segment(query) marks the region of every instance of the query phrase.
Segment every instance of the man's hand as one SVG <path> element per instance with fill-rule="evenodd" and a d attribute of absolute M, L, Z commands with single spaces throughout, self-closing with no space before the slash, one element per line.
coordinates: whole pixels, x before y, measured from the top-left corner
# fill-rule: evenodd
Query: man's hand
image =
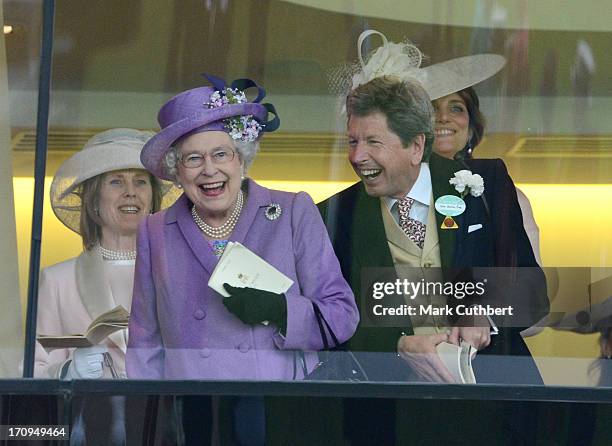
<path fill-rule="evenodd" d="M 478 350 L 481 350 L 485 348 L 489 345 L 491 340 L 490 331 L 490 324 L 487 318 L 483 316 L 476 316 L 472 317 L 459 319 L 459 325 L 464 325 L 462 326 L 453 327 L 449 336 L 448 342 L 459 346 L 461 341 L 462 340 L 470 344 Z"/>
<path fill-rule="evenodd" d="M 448 342 L 448 334 L 438 334 L 436 335 L 420 335 L 402 336 L 398 341 L 397 349 L 399 354 L 409 365 L 417 375 L 429 381 L 436 382 L 454 383 L 456 382 L 446 367 L 439 358 L 435 347 L 442 342 Z"/>

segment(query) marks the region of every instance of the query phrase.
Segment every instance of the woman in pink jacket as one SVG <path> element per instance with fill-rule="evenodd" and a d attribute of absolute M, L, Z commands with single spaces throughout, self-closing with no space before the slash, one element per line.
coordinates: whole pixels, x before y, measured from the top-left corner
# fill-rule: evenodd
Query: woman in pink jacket
<path fill-rule="evenodd" d="M 131 306 L 136 250 L 136 236 L 138 225 L 145 216 L 160 209 L 163 197 L 169 188 L 145 170 L 140 161 L 140 150 L 153 133 L 129 129 L 112 129 L 100 133 L 91 138 L 82 149 L 67 160 L 58 170 L 51 185 L 51 205 L 59 220 L 82 237 L 84 249 L 79 256 L 42 269 L 39 293 L 37 328 L 37 334 L 58 336 L 85 332 L 95 318 L 119 305 L 129 310 Z M 127 345 L 127 331 L 122 330 L 112 334 L 99 345 L 86 348 L 46 350 L 37 343 L 35 359 L 35 377 L 42 378 L 79 379 L 125 378 L 125 353 Z M 122 443 L 127 432 L 141 435 L 133 422 L 130 429 L 125 430 L 126 398 L 112 397 L 81 405 L 77 404 L 76 416 L 71 434 L 71 444 L 94 444 L 101 439 L 94 434 L 103 435 L 105 442 Z M 139 398 L 126 399 L 131 405 Z M 109 414 L 110 421 L 100 414 Z"/>

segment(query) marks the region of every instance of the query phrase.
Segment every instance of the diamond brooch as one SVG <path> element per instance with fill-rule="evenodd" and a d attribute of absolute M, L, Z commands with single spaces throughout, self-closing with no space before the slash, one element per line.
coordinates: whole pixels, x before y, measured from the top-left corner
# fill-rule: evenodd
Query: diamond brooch
<path fill-rule="evenodd" d="M 270 203 L 265 209 L 265 216 L 268 220 L 273 221 L 277 219 L 281 216 L 282 212 L 282 209 L 279 203 Z"/>

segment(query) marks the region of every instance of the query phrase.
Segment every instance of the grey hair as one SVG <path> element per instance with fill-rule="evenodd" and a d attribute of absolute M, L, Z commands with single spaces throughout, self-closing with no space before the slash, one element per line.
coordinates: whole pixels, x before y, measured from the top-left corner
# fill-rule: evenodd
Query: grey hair
<path fill-rule="evenodd" d="M 434 138 L 434 112 L 429 95 L 417 81 L 401 80 L 392 76 L 382 76 L 374 79 L 356 88 L 349 93 L 346 100 L 347 115 L 349 119 L 353 116 L 363 117 L 378 112 L 382 113 L 386 118 L 389 129 L 398 135 L 405 148 L 411 143 L 418 134 L 425 134 L 425 144 L 423 162 L 428 159 L 432 149 Z"/>
<path fill-rule="evenodd" d="M 234 147 L 244 167 L 245 174 L 251 165 L 260 148 L 259 141 L 239 141 L 233 140 Z M 164 160 L 164 165 L 167 175 L 176 181 L 177 169 L 181 139 L 171 146 L 170 150 L 166 154 Z"/>
<path fill-rule="evenodd" d="M 260 148 L 259 141 L 234 141 L 235 148 L 241 159 L 244 165 L 245 172 L 250 168 Z"/>

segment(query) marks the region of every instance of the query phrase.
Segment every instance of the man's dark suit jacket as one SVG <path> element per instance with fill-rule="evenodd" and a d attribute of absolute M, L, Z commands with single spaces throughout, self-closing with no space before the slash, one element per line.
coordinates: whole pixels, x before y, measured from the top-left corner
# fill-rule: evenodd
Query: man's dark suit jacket
<path fill-rule="evenodd" d="M 536 322 L 548 312 L 548 302 L 544 276 L 536 261 L 524 227 L 514 185 L 502 160 L 475 159 L 466 161 L 471 171 L 484 177 L 484 197 L 465 196 L 466 211 L 455 219 L 459 228 L 455 230 L 444 230 L 440 228 L 443 216 L 436 212 L 441 260 L 445 280 L 452 280 L 459 274 L 461 278 L 473 267 L 531 267 L 514 269 L 514 276 L 518 271 L 519 279 L 510 298 L 514 306 L 523 310 L 520 326 L 500 331 L 500 335 L 492 337 L 492 344 L 481 353 L 520 355 L 529 356 L 529 352 L 518 332 L 526 326 Z M 318 204 L 345 277 L 353 289 L 358 306 L 362 305 L 361 299 L 362 273 L 364 268 L 393 267 L 393 261 L 390 253 L 382 219 L 379 199 L 368 196 L 360 182 Z M 396 344 L 401 332 L 411 334 L 410 321 L 407 316 L 401 328 L 366 327 L 362 321 L 349 345 L 350 350 L 368 352 L 396 352 Z M 434 200 L 443 195 L 459 195 L 448 181 L 457 171 L 467 168 L 458 162 L 432 154 L 429 160 Z M 468 233 L 468 226 L 482 223 L 482 229 Z M 360 307 L 363 321 L 364 309 Z M 535 369 L 533 362 L 529 368 Z"/>

